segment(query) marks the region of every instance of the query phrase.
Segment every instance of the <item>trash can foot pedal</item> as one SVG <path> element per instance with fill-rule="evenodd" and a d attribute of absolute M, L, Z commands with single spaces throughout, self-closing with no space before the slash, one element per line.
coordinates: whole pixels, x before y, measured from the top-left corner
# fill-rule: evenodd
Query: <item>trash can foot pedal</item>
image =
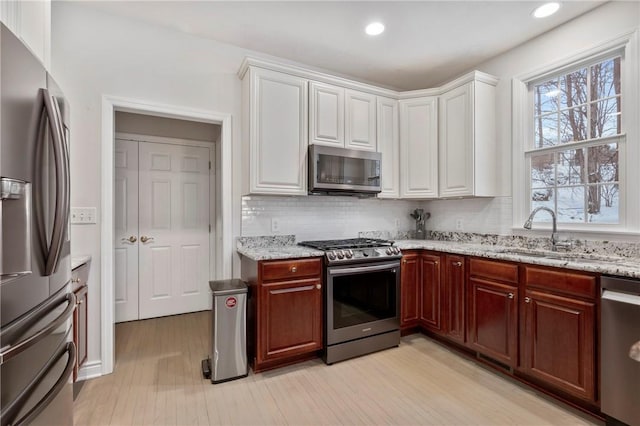
<path fill-rule="evenodd" d="M 205 379 L 211 379 L 211 375 L 210 360 L 208 357 L 207 359 L 203 359 L 201 363 L 202 373 Z"/>

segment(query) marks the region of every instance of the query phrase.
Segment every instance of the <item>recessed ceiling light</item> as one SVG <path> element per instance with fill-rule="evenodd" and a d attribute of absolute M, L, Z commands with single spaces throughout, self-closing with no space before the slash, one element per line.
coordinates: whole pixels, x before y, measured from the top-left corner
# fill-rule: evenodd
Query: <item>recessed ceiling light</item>
<path fill-rule="evenodd" d="M 366 26 L 365 31 L 367 34 L 373 36 L 381 34 L 384 30 L 385 28 L 383 24 L 379 22 L 373 22 Z"/>
<path fill-rule="evenodd" d="M 542 5 L 535 9 L 532 15 L 537 18 L 542 18 L 547 17 L 557 12 L 560 7 L 560 4 L 556 2 L 551 2 Z"/>

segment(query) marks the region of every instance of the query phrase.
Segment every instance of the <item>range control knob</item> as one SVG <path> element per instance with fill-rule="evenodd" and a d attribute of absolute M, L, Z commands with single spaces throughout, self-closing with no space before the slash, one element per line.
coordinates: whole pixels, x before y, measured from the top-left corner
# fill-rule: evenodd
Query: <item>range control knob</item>
<path fill-rule="evenodd" d="M 327 253 L 327 256 L 329 260 L 335 260 L 336 258 L 336 253 L 333 251 Z"/>
<path fill-rule="evenodd" d="M 391 255 L 393 253 L 392 248 L 391 249 L 390 247 L 386 249 L 385 252 L 387 255 Z"/>
<path fill-rule="evenodd" d="M 341 250 L 337 252 L 337 258 L 339 259 L 343 259 L 344 257 L 344 251 Z"/>
<path fill-rule="evenodd" d="M 349 249 L 345 251 L 345 256 L 347 259 L 351 259 L 353 256 L 353 251 Z"/>
<path fill-rule="evenodd" d="M 392 247 L 393 253 L 397 255 L 398 254 L 400 254 L 400 249 L 397 247 Z"/>

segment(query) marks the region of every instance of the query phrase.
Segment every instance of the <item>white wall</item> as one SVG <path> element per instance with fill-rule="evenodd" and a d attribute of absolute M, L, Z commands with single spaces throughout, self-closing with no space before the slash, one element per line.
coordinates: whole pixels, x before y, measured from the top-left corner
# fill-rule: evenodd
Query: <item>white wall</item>
<path fill-rule="evenodd" d="M 640 2 L 615 1 L 605 4 L 559 27 L 523 44 L 474 68 L 496 76 L 500 79 L 496 89 L 496 122 L 499 162 L 499 181 L 501 185 L 500 194 L 511 197 L 512 172 L 511 83 L 513 77 L 534 71 L 606 41 L 610 40 L 633 28 L 640 26 Z M 437 214 L 434 225 L 444 231 L 454 231 L 453 217 L 464 219 L 465 231 L 483 232 L 485 222 L 496 222 L 486 214 L 488 210 L 492 214 L 499 212 L 502 222 L 499 227 L 500 234 L 521 233 L 518 228 L 511 229 L 512 215 L 503 208 L 506 201 L 500 198 L 492 200 L 463 200 L 425 202 L 425 209 Z M 608 235 L 600 235 L 596 237 L 611 239 L 625 239 L 624 236 Z M 638 187 L 640 182 L 636 182 L 631 188 Z M 490 230 L 498 229 L 491 225 Z M 638 143 L 637 139 L 630 142 Z M 455 212 L 448 216 L 449 211 Z M 442 220 L 436 218 L 442 215 Z"/>
<path fill-rule="evenodd" d="M 269 196 L 244 196 L 242 200 L 242 236 L 251 236 L 292 234 L 296 236 L 297 241 L 357 237 L 360 231 L 387 231 L 393 234 L 398 231 L 403 232 L 415 229 L 415 221 L 408 215 L 415 209 L 420 207 L 421 202 L 411 201 L 366 199 L 340 196 L 278 197 Z M 272 222 L 275 218 L 278 222 L 279 230 L 272 233 Z M 428 221 L 426 229 L 432 229 Z"/>
<path fill-rule="evenodd" d="M 100 358 L 100 272 L 101 264 L 100 260 L 101 140 L 101 95 L 111 95 L 182 107 L 232 114 L 233 163 L 233 237 L 240 235 L 240 135 L 241 85 L 236 73 L 247 51 L 227 45 L 201 39 L 170 30 L 113 17 L 93 10 L 75 2 L 54 2 L 52 9 L 52 73 L 64 91 L 71 105 L 71 206 L 98 207 L 98 225 L 73 225 L 71 230 L 72 254 L 90 254 L 92 259 L 89 281 L 89 338 L 88 359 L 90 363 Z M 239 264 L 235 258 L 234 273 L 239 276 Z"/>
<path fill-rule="evenodd" d="M 214 142 L 219 138 L 220 134 L 221 126 L 215 124 L 169 118 L 140 114 L 116 111 L 115 116 L 115 128 L 116 132 L 184 139 L 203 141 Z"/>

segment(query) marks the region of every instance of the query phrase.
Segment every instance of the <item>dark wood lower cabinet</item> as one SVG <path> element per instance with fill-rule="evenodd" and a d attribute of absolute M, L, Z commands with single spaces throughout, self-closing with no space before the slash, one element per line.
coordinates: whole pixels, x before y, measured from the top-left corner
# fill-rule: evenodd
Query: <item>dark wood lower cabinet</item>
<path fill-rule="evenodd" d="M 588 401 L 595 402 L 596 398 L 595 388 L 596 378 L 595 351 L 596 315 L 594 303 L 544 292 L 527 290 L 522 304 L 524 315 L 524 329 L 521 334 L 522 350 L 522 371 L 527 374 L 569 394 Z"/>
<path fill-rule="evenodd" d="M 462 344 L 465 342 L 465 257 L 454 255 L 444 255 L 445 261 L 443 283 L 443 293 L 444 293 L 442 310 L 443 314 L 444 332 L 446 337 Z"/>
<path fill-rule="evenodd" d="M 420 255 L 421 273 L 421 280 L 420 321 L 423 326 L 435 332 L 442 330 L 441 309 L 442 302 L 441 273 L 441 255 L 432 253 L 424 253 Z"/>
<path fill-rule="evenodd" d="M 263 284 L 260 291 L 259 311 L 265 313 L 260 324 L 258 347 L 260 351 L 260 359 L 265 361 L 297 355 L 322 349 L 322 301 L 321 282 L 317 279 L 304 280 Z"/>
<path fill-rule="evenodd" d="M 323 347 L 323 300 L 322 277 L 322 259 L 316 258 L 258 261 L 242 258 L 242 279 L 248 283 L 250 295 L 247 316 L 247 346 L 252 369 L 257 372 L 278 367 L 316 356 Z"/>
<path fill-rule="evenodd" d="M 401 292 L 400 315 L 400 324 L 402 329 L 409 329 L 417 326 L 420 312 L 420 270 L 419 257 L 417 253 L 409 252 L 403 255 L 401 266 Z"/>
<path fill-rule="evenodd" d="M 469 347 L 510 367 L 515 367 L 517 363 L 518 321 L 517 311 L 518 307 L 518 287 L 478 278 L 470 277 L 468 284 L 468 325 L 467 338 Z"/>

